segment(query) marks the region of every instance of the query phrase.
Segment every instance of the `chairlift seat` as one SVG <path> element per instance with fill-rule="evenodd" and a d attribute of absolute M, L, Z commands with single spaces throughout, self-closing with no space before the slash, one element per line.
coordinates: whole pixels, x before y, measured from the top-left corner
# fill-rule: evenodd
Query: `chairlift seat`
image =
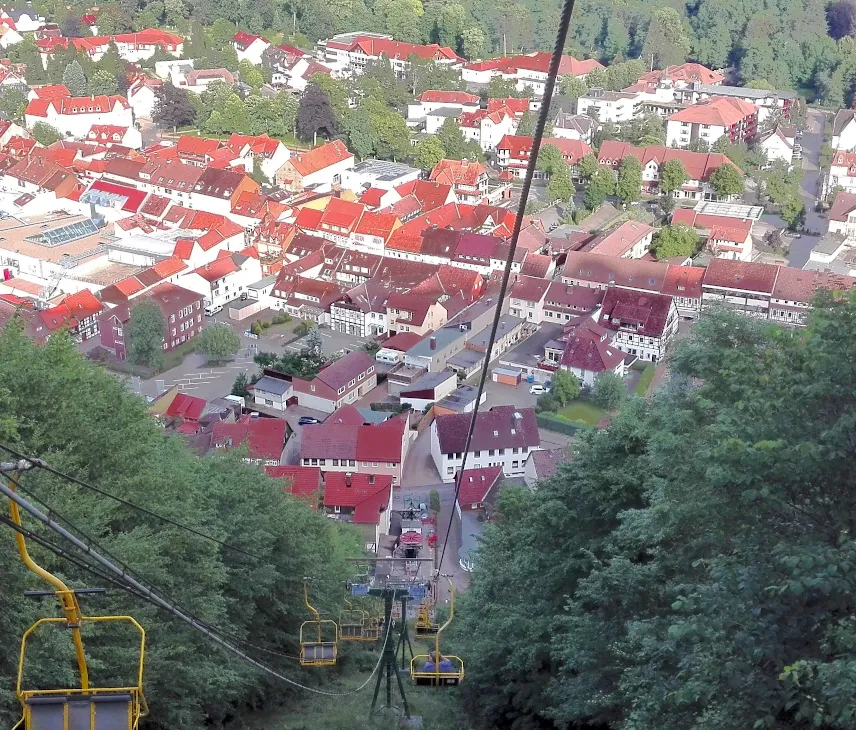
<path fill-rule="evenodd" d="M 26 698 L 25 730 L 131 730 L 136 707 L 134 697 L 127 693 L 104 693 L 69 697 L 62 695 L 36 695 Z"/>
<path fill-rule="evenodd" d="M 344 623 L 340 623 L 339 631 L 341 640 L 359 640 L 362 638 L 363 630 L 362 624 Z"/>
<path fill-rule="evenodd" d="M 459 685 L 464 680 L 464 667 L 463 662 L 458 656 L 444 656 L 451 666 L 451 669 L 439 668 L 432 664 L 428 655 L 418 655 L 411 660 L 411 677 L 415 685 L 420 686 L 442 687 Z"/>
<path fill-rule="evenodd" d="M 304 666 L 331 666 L 336 664 L 337 654 L 337 642 L 303 642 L 300 648 L 300 663 Z"/>

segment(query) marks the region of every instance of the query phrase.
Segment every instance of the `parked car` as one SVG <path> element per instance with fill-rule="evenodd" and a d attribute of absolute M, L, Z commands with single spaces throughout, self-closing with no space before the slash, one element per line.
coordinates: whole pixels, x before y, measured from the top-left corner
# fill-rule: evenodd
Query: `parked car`
<path fill-rule="evenodd" d="M 204 312 L 207 317 L 212 317 L 223 310 L 223 305 L 210 305 L 205 308 Z"/>
<path fill-rule="evenodd" d="M 301 416 L 298 421 L 298 425 L 304 426 L 305 425 L 316 424 L 320 423 L 320 420 L 313 417 L 307 416 Z"/>
<path fill-rule="evenodd" d="M 539 395 L 550 392 L 550 387 L 540 384 L 534 384 L 530 386 L 529 393 L 532 394 Z"/>

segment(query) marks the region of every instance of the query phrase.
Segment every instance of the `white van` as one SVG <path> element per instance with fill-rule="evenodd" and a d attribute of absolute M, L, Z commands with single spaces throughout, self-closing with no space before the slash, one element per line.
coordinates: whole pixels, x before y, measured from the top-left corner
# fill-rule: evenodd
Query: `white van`
<path fill-rule="evenodd" d="M 545 388 L 545 386 L 541 384 L 534 384 L 530 386 L 529 393 L 531 394 L 540 395 L 549 392 L 549 388 Z"/>
<path fill-rule="evenodd" d="M 205 307 L 204 312 L 207 317 L 212 317 L 223 310 L 223 305 L 210 305 Z"/>

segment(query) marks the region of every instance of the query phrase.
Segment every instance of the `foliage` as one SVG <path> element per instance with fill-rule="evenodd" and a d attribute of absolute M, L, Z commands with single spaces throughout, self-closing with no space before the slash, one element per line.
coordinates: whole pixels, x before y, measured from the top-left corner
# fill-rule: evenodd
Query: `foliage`
<path fill-rule="evenodd" d="M 689 180 L 689 176 L 686 171 L 683 164 L 680 159 L 675 158 L 668 161 L 664 164 L 660 174 L 660 189 L 665 193 L 672 193 L 680 188 Z"/>
<path fill-rule="evenodd" d="M 554 170 L 547 188 L 547 196 L 548 200 L 566 202 L 571 199 L 575 191 L 568 166 L 563 161 L 561 166 Z"/>
<path fill-rule="evenodd" d="M 69 90 L 72 96 L 79 97 L 87 95 L 87 79 L 79 62 L 75 58 L 65 69 L 62 76 L 62 82 Z"/>
<path fill-rule="evenodd" d="M 611 372 L 601 372 L 595 378 L 594 385 L 591 396 L 592 400 L 597 404 L 606 410 L 610 411 L 614 410 L 620 406 L 626 398 L 627 392 L 624 381 L 621 377 Z"/>
<path fill-rule="evenodd" d="M 361 106 L 349 115 L 346 122 L 349 146 L 360 158 L 375 157 L 382 159 L 399 159 L 411 155 L 410 132 L 401 114 L 380 99 L 373 96 L 366 99 Z"/>
<path fill-rule="evenodd" d="M 446 158 L 446 153 L 439 139 L 436 135 L 431 135 L 421 140 L 416 146 L 416 154 L 414 162 L 419 168 L 428 171 L 432 170 L 441 160 Z"/>
<path fill-rule="evenodd" d="M 69 38 L 79 38 L 88 35 L 88 30 L 83 24 L 79 16 L 73 12 L 69 12 L 59 25 L 63 36 Z"/>
<path fill-rule="evenodd" d="M 612 195 L 615 189 L 615 178 L 611 170 L 604 168 L 598 168 L 591 177 L 586 187 L 584 195 L 584 202 L 586 207 L 593 211 L 600 207 L 604 202 L 607 196 Z"/>
<path fill-rule="evenodd" d="M 298 337 L 302 337 L 306 335 L 314 329 L 313 324 L 308 321 L 301 321 L 294 329 L 294 334 Z"/>
<path fill-rule="evenodd" d="M 710 176 L 709 181 L 711 185 L 719 196 L 733 196 L 741 194 L 744 189 L 744 181 L 742 175 L 732 164 L 726 163 L 714 169 Z"/>
<path fill-rule="evenodd" d="M 699 236 L 693 228 L 683 224 L 665 226 L 657 232 L 652 245 L 652 249 L 656 257 L 660 259 L 675 257 L 687 257 L 692 256 L 696 253 L 699 243 Z"/>
<path fill-rule="evenodd" d="M 254 360 L 260 367 L 270 367 L 282 373 L 306 380 L 310 380 L 315 377 L 321 368 L 327 361 L 323 354 L 320 337 L 316 329 L 311 327 L 309 323 L 305 322 L 300 324 L 310 326 L 309 334 L 306 344 L 297 352 L 291 350 L 281 355 L 273 353 L 262 352 L 255 355 Z M 294 329 L 296 334 L 301 325 Z"/>
<path fill-rule="evenodd" d="M 40 144 L 44 146 L 48 146 L 62 139 L 62 135 L 56 128 L 49 124 L 42 122 L 36 122 L 31 131 L 33 138 Z"/>
<path fill-rule="evenodd" d="M 157 369 L 161 364 L 163 357 L 163 344 L 166 333 L 166 323 L 158 305 L 153 300 L 144 300 L 131 309 L 129 322 L 126 328 L 125 337 L 127 345 L 127 360 L 133 364 L 142 365 Z"/>
<path fill-rule="evenodd" d="M 96 70 L 89 79 L 88 84 L 88 93 L 91 95 L 112 95 L 118 93 L 118 83 L 115 75 L 103 70 Z"/>
<path fill-rule="evenodd" d="M 585 85 L 589 88 L 595 87 L 613 91 L 620 91 L 636 83 L 643 74 L 648 70 L 643 62 L 637 59 L 615 63 L 604 69 L 596 69 L 588 74 L 585 78 Z"/>
<path fill-rule="evenodd" d="M 381 345 L 375 341 L 371 341 L 364 344 L 362 349 L 369 355 L 373 357 L 375 356 L 377 352 L 381 349 Z"/>
<path fill-rule="evenodd" d="M 234 382 L 231 391 L 232 395 L 238 396 L 246 398 L 250 397 L 250 393 L 249 389 L 250 381 L 248 377 L 245 373 L 239 373 Z"/>
<path fill-rule="evenodd" d="M 589 181 L 598 169 L 597 159 L 594 154 L 588 152 L 580 161 L 577 166 L 579 177 L 585 181 Z"/>
<path fill-rule="evenodd" d="M 798 168 L 790 169 L 784 162 L 776 161 L 764 175 L 766 192 L 772 202 L 779 206 L 781 215 L 791 229 L 798 227 L 805 218 L 805 207 L 800 186 L 801 172 Z"/>
<path fill-rule="evenodd" d="M 445 152 L 445 159 L 458 160 L 466 159 L 479 160 L 484 157 L 480 145 L 474 140 L 465 139 L 460 128 L 453 119 L 447 117 L 437 134 L 437 138 Z"/>
<path fill-rule="evenodd" d="M 10 88 L 0 92 L 0 112 L 6 120 L 23 123 L 25 110 L 28 104 L 27 98 L 18 88 Z"/>
<path fill-rule="evenodd" d="M 292 317 L 288 314 L 284 312 L 279 312 L 273 316 L 272 321 L 273 325 L 285 324 L 292 321 Z"/>
<path fill-rule="evenodd" d="M 664 119 L 655 114 L 646 114 L 637 117 L 627 122 L 622 123 L 620 131 L 617 135 L 620 140 L 636 146 L 664 145 L 666 139 Z"/>
<path fill-rule="evenodd" d="M 165 128 L 177 128 L 187 126 L 193 123 L 196 117 L 196 110 L 191 103 L 188 91 L 169 84 L 161 84 L 155 91 L 155 99 L 152 117 L 154 122 L 158 125 Z"/>
<path fill-rule="evenodd" d="M 615 188 L 615 193 L 622 201 L 626 205 L 632 202 L 637 201 L 641 198 L 642 174 L 642 169 L 641 162 L 634 155 L 627 155 L 621 161 L 619 165 L 618 178 Z"/>
<path fill-rule="evenodd" d="M 488 98 L 499 98 L 503 99 L 510 98 L 522 98 L 528 96 L 528 94 L 518 91 L 515 80 L 509 79 L 505 79 L 500 76 L 493 76 L 490 80 L 487 86 L 487 94 Z"/>
<path fill-rule="evenodd" d="M 343 558 L 359 549 L 361 541 L 354 530 L 325 517 L 283 492 L 282 482 L 268 478 L 259 467 L 241 463 L 242 450 L 199 458 L 189 451 L 180 437 L 168 434 L 149 416 L 147 403 L 113 376 L 84 360 L 66 334 L 54 334 L 44 347 L 33 344 L 13 325 L 0 334 L 0 438 L 25 453 L 43 455 L 51 466 L 257 556 L 257 561 L 43 472 L 28 472 L 22 482 L 41 505 L 49 505 L 170 597 L 223 632 L 287 654 L 297 654 L 299 624 L 306 616 L 300 592 L 303 575 L 322 578 L 311 588 L 317 601 L 333 612 L 339 609 L 343 582 L 351 573 Z M 294 691 L 238 660 L 163 612 L 122 591 L 112 589 L 87 613 L 134 616 L 147 634 L 145 687 L 152 715 L 146 722 L 154 730 L 222 726 L 227 717 L 244 718 L 251 707 L 294 702 Z M 54 615 L 51 603 L 20 600 L 24 590 L 44 590 L 48 585 L 25 570 L 15 554 L 11 531 L 5 528 L 0 534 L 5 559 L 0 560 L 0 633 L 4 647 L 16 646 L 23 631 L 38 616 Z M 128 633 L 99 634 L 94 625 L 84 632 L 91 680 L 101 686 L 127 683 L 136 665 L 138 646 Z M 35 642 L 27 664 L 27 677 L 51 686 L 78 686 L 71 645 L 64 632 L 45 632 L 56 640 Z M 0 724 L 10 728 L 21 714 L 12 692 L 17 652 L 6 650 L 0 658 Z M 77 588 L 104 583 L 35 545 L 34 558 Z M 305 682 L 294 665 L 283 665 L 282 672 Z M 39 530 L 33 520 L 24 520 L 27 528 Z"/>
<path fill-rule="evenodd" d="M 300 99 L 297 116 L 296 130 L 299 137 L 310 142 L 318 135 L 328 138 L 332 137 L 336 132 L 336 125 L 333 114 L 330 98 L 326 92 L 313 82 L 309 84 Z"/>
<path fill-rule="evenodd" d="M 439 493 L 436 489 L 432 489 L 429 493 L 429 507 L 435 518 L 440 513 L 441 509 L 441 502 Z"/>
<path fill-rule="evenodd" d="M 585 80 L 575 77 L 569 73 L 561 78 L 560 88 L 562 94 L 572 99 L 576 99 L 583 95 L 588 91 L 589 87 Z"/>
<path fill-rule="evenodd" d="M 581 384 L 578 378 L 568 371 L 564 370 L 557 370 L 554 376 L 551 385 L 551 394 L 555 399 L 561 408 L 579 396 L 581 388 Z"/>
<path fill-rule="evenodd" d="M 238 64 L 238 72 L 241 81 L 254 89 L 258 89 L 264 84 L 264 77 L 260 69 L 254 65 L 247 59 L 243 59 Z"/>
<path fill-rule="evenodd" d="M 638 396 L 646 396 L 650 388 L 656 373 L 655 367 L 653 363 L 647 363 L 643 369 L 639 380 L 636 385 L 634 393 Z"/>
<path fill-rule="evenodd" d="M 526 136 L 530 137 L 534 136 L 536 123 L 535 117 L 527 110 L 520 118 L 516 132 L 517 136 Z"/>
<path fill-rule="evenodd" d="M 511 504 L 500 501 L 500 516 L 485 528 L 469 590 L 461 602 L 456 636 L 469 663 L 464 702 L 479 722 L 500 727 L 512 716 L 516 727 L 573 726 L 687 728 L 815 728 L 850 729 L 849 697 L 842 701 L 841 688 L 854 683 L 854 625 L 850 617 L 854 516 L 854 445 L 850 436 L 856 384 L 852 371 L 839 365 L 856 344 L 856 299 L 827 296 L 814 311 L 809 329 L 785 332 L 724 311 L 705 314 L 671 359 L 672 383 L 648 399 L 631 398 L 607 430 L 577 436 L 574 460 L 560 465 L 558 473 Z"/>
<path fill-rule="evenodd" d="M 555 172 L 563 167 L 568 167 L 559 148 L 554 144 L 544 144 L 539 150 L 537 160 L 537 169 L 551 176 Z"/>
<path fill-rule="evenodd" d="M 228 324 L 212 324 L 202 329 L 196 338 L 196 351 L 211 361 L 218 361 L 223 360 L 236 354 L 241 346 L 241 339 Z"/>

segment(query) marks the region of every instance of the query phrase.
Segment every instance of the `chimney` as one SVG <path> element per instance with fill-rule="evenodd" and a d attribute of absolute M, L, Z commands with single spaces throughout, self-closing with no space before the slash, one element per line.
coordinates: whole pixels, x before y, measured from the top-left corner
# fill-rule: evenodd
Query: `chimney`
<path fill-rule="evenodd" d="M 352 486 L 351 472 L 346 472 L 345 477 L 345 484 L 348 489 Z"/>
<path fill-rule="evenodd" d="M 432 336 L 431 336 L 429 340 L 429 345 L 431 350 L 436 350 L 436 337 Z"/>

